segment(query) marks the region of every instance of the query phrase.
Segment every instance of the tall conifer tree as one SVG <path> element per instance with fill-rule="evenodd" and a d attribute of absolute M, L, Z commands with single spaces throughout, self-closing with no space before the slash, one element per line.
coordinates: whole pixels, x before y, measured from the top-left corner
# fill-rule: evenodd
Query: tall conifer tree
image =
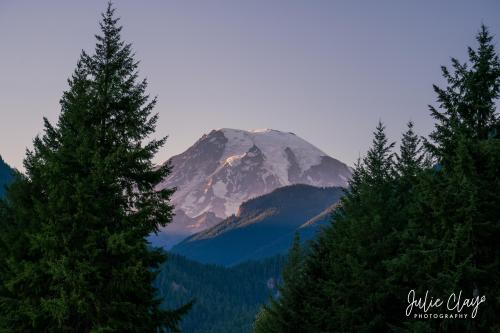
<path fill-rule="evenodd" d="M 383 315 L 372 316 L 384 304 L 388 304 L 390 290 L 384 283 L 385 268 L 383 262 L 392 248 L 384 236 L 390 233 L 392 225 L 390 221 L 392 212 L 389 205 L 393 194 L 391 181 L 393 176 L 393 144 L 387 139 L 384 125 L 380 122 L 375 131 L 372 145 L 366 156 L 358 164 L 355 170 L 350 189 L 342 200 L 339 208 L 333 215 L 333 223 L 314 241 L 308 254 L 303 269 L 299 270 L 301 283 L 284 285 L 283 295 L 298 295 L 299 302 L 287 302 L 278 299 L 278 307 L 273 303 L 270 308 L 272 321 L 268 319 L 259 323 L 276 324 L 280 315 L 287 314 L 291 317 L 284 321 L 293 325 L 280 327 L 279 332 L 325 332 L 374 330 L 387 328 Z M 264 330 L 254 330 L 259 333 Z"/>
<path fill-rule="evenodd" d="M 304 279 L 308 282 L 301 287 L 304 310 L 297 331 L 304 332 L 491 332 L 500 331 L 500 280 L 496 278 L 500 269 L 500 248 L 497 243 L 500 236 L 500 159 L 499 118 L 495 107 L 498 102 L 500 82 L 500 63 L 487 27 L 482 26 L 477 38 L 479 46 L 475 49 L 469 48 L 469 62 L 463 65 L 453 58 L 453 73 L 443 67 L 443 73 L 449 84 L 445 89 L 434 87 L 438 95 L 439 108 L 430 108 L 437 123 L 424 152 L 411 122 L 403 136 L 400 153 L 393 162 L 390 146 L 380 123 L 377 128 L 372 146 L 363 160 L 357 165 L 347 193 L 333 216 L 333 222 L 315 241 L 304 262 Z M 462 293 L 462 299 L 486 296 L 486 304 L 480 306 L 475 319 L 468 308 L 468 318 L 455 320 L 443 318 L 420 320 L 404 315 L 410 289 L 416 290 L 417 297 L 424 297 L 427 290 L 433 296 L 446 300 L 453 293 Z"/>
<path fill-rule="evenodd" d="M 61 99 L 61 114 L 55 126 L 45 119 L 45 134 L 34 141 L 34 150 L 28 153 L 25 160 L 26 176 L 19 179 L 2 205 L 2 230 L 9 231 L 1 240 L 7 251 L 2 259 L 5 264 L 0 271 L 2 279 L 0 289 L 0 327 L 9 332 L 157 332 L 162 328 L 176 330 L 180 317 L 187 307 L 172 311 L 161 310 L 152 283 L 155 277 L 155 267 L 165 259 L 160 251 L 149 248 L 145 238 L 171 221 L 173 207 L 168 203 L 173 190 L 156 191 L 155 187 L 169 172 L 168 164 L 155 169 L 152 163 L 153 156 L 165 142 L 166 138 L 147 140 L 156 128 L 158 115 L 152 113 L 157 99 L 150 99 L 146 93 L 147 81 L 138 79 L 138 62 L 134 60 L 130 44 L 125 44 L 120 38 L 121 27 L 110 3 L 102 18 L 94 55 L 82 53 L 76 69 L 69 81 L 69 88 Z"/>
<path fill-rule="evenodd" d="M 270 305 L 264 306 L 258 315 L 254 327 L 254 332 L 259 333 L 268 333 L 291 332 L 300 327 L 304 321 L 303 318 L 303 299 L 302 288 L 305 282 L 303 279 L 303 252 L 301 248 L 299 234 L 297 233 L 288 254 L 288 259 L 282 273 L 283 282 L 278 288 L 279 294 L 276 299 L 272 298 Z"/>
<path fill-rule="evenodd" d="M 452 58 L 453 72 L 443 67 L 443 74 L 449 85 L 444 89 L 435 87 L 440 109 L 431 107 L 431 112 L 436 120 L 435 128 L 427 145 L 436 162 L 433 168 L 419 177 L 418 196 L 414 202 L 406 252 L 401 254 L 408 257 L 409 279 L 416 286 L 426 286 L 421 295 L 427 288 L 435 294 L 446 295 L 463 291 L 463 297 L 487 296 L 487 303 L 478 313 L 478 318 L 459 321 L 434 321 L 427 323 L 434 329 L 475 332 L 500 329 L 500 323 L 496 314 L 500 311 L 500 283 L 494 277 L 500 269 L 500 250 L 496 243 L 500 233 L 500 179 L 500 142 L 495 133 L 498 128 L 499 119 L 496 107 L 498 102 L 500 85 L 500 64 L 491 35 L 486 27 L 482 26 L 476 38 L 478 45 L 477 49 L 468 48 L 469 61 L 463 64 Z"/>
<path fill-rule="evenodd" d="M 461 139 L 466 138 L 470 140 L 484 140 L 488 138 L 492 130 L 498 129 L 498 116 L 495 103 L 499 96 L 500 88 L 500 61 L 495 49 L 492 36 L 486 26 L 482 25 L 480 31 L 476 37 L 478 44 L 478 49 L 468 48 L 469 63 L 463 63 L 452 57 L 452 71 L 443 65 L 442 73 L 448 84 L 444 89 L 434 85 L 439 107 L 429 106 L 432 116 L 436 119 L 435 129 L 430 136 L 433 142 L 428 142 L 427 146 L 430 151 L 437 159 L 439 163 L 453 163 L 453 157 L 457 154 L 458 144 Z"/>
<path fill-rule="evenodd" d="M 395 168 L 400 177 L 408 177 L 415 178 L 419 172 L 423 169 L 426 161 L 421 138 L 414 132 L 414 125 L 411 120 L 407 125 L 407 131 L 403 135 L 401 140 L 400 153 L 396 155 L 396 159 Z"/>
<path fill-rule="evenodd" d="M 341 202 L 341 206 L 334 214 L 331 229 L 326 232 L 319 244 L 323 243 L 329 248 L 327 277 L 321 292 L 331 299 L 325 308 L 328 312 L 323 314 L 325 326 L 317 328 L 325 331 L 345 331 L 382 330 L 386 329 L 388 319 L 382 311 L 384 306 L 391 312 L 391 291 L 385 283 L 386 269 L 383 262 L 391 254 L 394 248 L 393 239 L 387 236 L 394 230 L 393 220 L 394 190 L 393 182 L 394 164 L 393 143 L 389 141 L 385 133 L 385 127 L 380 121 L 374 133 L 372 144 L 357 171 L 359 179 L 353 184 L 355 192 L 349 191 Z M 379 314 L 373 316 L 374 311 Z"/>

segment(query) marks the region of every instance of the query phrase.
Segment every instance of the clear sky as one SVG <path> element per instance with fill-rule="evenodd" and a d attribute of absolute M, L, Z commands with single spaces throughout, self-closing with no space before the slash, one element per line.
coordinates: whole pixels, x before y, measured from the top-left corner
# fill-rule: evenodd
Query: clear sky
<path fill-rule="evenodd" d="M 157 135 L 170 135 L 169 141 L 157 158 L 157 163 L 183 151 L 211 129 L 226 127 L 243 129 L 268 128 L 294 132 L 329 154 L 351 165 L 370 145 L 371 133 L 380 118 L 386 123 L 389 136 L 396 141 L 410 118 L 421 134 L 428 134 L 433 125 L 426 105 L 435 101 L 431 83 L 441 83 L 440 66 L 449 64 L 450 55 L 465 60 L 467 45 L 475 45 L 474 37 L 483 21 L 500 39 L 500 0 L 448 1 L 411 1 L 229 0 L 128 1 L 116 0 L 115 4 L 122 19 L 124 40 L 132 43 L 140 61 L 140 73 L 149 79 L 149 93 L 160 97 L 156 110 L 161 115 Z M 92 52 L 100 14 L 105 9 L 106 1 L 45 1 L 0 0 L 0 154 L 11 166 L 21 167 L 26 147 L 31 147 L 33 137 L 42 130 L 42 116 L 56 122 L 60 108 L 58 102 L 67 85 L 66 80 L 74 70 L 81 48 Z"/>

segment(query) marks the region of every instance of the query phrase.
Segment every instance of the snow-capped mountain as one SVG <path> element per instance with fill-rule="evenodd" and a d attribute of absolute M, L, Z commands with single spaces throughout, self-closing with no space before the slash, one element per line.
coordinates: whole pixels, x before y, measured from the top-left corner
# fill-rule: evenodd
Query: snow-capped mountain
<path fill-rule="evenodd" d="M 225 218 L 236 213 L 241 203 L 247 200 L 270 192 L 279 187 L 300 183 L 316 186 L 346 186 L 351 174 L 350 168 L 294 134 L 270 129 L 248 131 L 224 128 L 212 131 L 204 136 L 183 153 L 173 157 L 168 161 L 173 167 L 172 173 L 158 185 L 158 189 L 176 187 L 177 190 L 171 199 L 176 208 L 177 215 L 192 218 L 192 224 L 185 218 L 174 218 L 174 222 L 167 227 L 168 232 L 190 234 L 209 228 L 221 220 L 214 218 L 197 218 L 212 212 L 217 218 Z"/>

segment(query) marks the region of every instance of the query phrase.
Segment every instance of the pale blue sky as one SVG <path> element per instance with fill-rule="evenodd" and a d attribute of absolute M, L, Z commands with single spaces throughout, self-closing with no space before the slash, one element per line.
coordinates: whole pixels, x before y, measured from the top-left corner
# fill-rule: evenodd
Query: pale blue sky
<path fill-rule="evenodd" d="M 441 82 L 440 65 L 448 65 L 450 56 L 465 59 L 467 45 L 475 45 L 474 36 L 483 21 L 500 37 L 500 1 L 489 0 L 465 1 L 361 1 L 267 0 L 131 1 L 119 0 L 114 2 L 122 19 L 124 40 L 134 43 L 141 74 L 149 79 L 149 92 L 160 97 L 156 111 L 160 113 L 158 135 L 170 134 L 169 141 L 157 158 L 157 163 L 183 151 L 202 135 L 212 129 L 225 127 L 245 129 L 268 128 L 294 132 L 331 155 L 351 165 L 370 145 L 372 131 L 379 118 L 385 122 L 391 139 L 398 139 L 408 120 L 413 119 L 420 134 L 427 134 L 433 126 L 426 105 L 435 101 L 431 84 Z M 47 1 L 0 0 L 0 155 L 13 166 L 21 167 L 26 147 L 30 147 L 33 137 L 42 130 L 42 116 L 55 121 L 60 110 L 58 102 L 77 61 L 81 49 L 92 51 L 101 11 L 105 9 L 105 1 Z"/>

